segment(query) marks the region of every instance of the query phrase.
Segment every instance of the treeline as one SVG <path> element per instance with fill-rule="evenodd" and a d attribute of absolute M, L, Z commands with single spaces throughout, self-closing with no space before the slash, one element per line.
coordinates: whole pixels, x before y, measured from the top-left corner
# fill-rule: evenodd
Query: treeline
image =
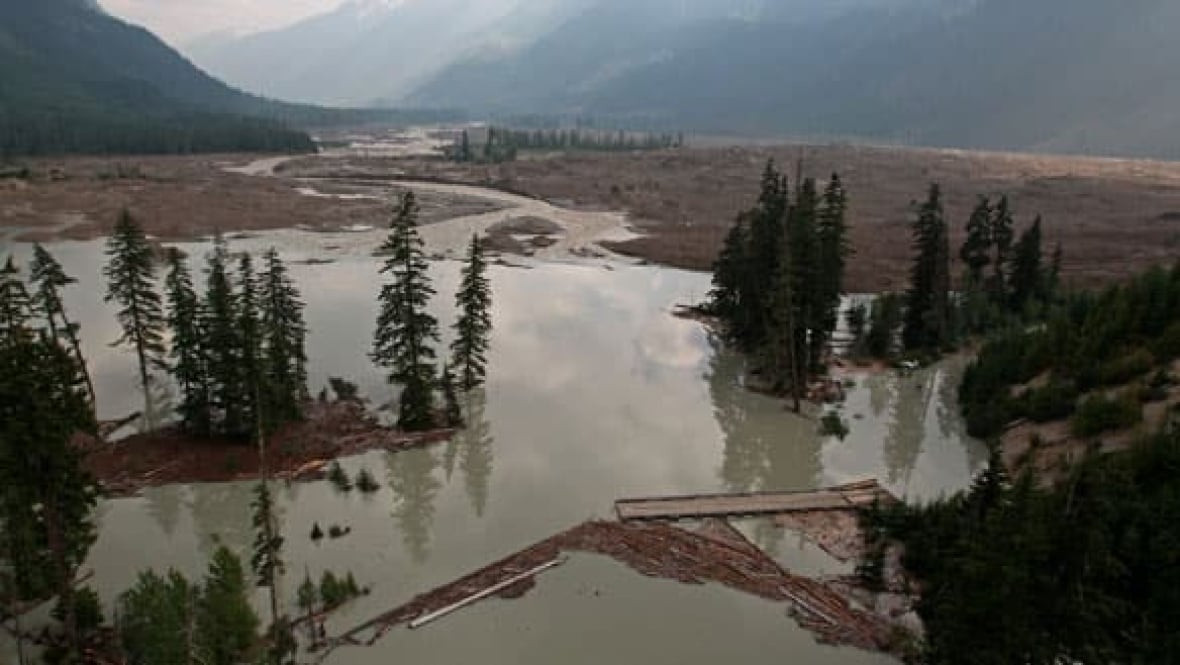
<path fill-rule="evenodd" d="M 457 162 L 497 163 L 515 160 L 520 151 L 537 150 L 561 150 L 615 152 L 638 151 L 682 147 L 684 143 L 683 134 L 655 133 L 637 134 L 620 130 L 616 132 L 574 129 L 524 130 L 490 127 L 486 131 L 486 139 L 482 145 L 473 145 L 469 132 L 464 130 L 454 144 L 446 150 L 448 157 Z"/>
<path fill-rule="evenodd" d="M 903 566 L 922 588 L 917 610 L 925 625 L 925 640 L 914 660 L 928 664 L 981 665 L 1084 663 L 1172 663 L 1180 661 L 1180 562 L 1175 546 L 1180 539 L 1180 494 L 1176 490 L 1176 470 L 1180 468 L 1180 429 L 1141 441 L 1128 452 L 1112 455 L 1090 454 L 1057 485 L 1043 489 L 1030 474 L 1011 482 L 997 453 L 969 491 L 922 508 L 901 504 L 868 512 L 864 519 L 878 554 L 887 540 L 896 539 L 904 546 Z M 861 570 L 870 584 L 881 584 L 879 559 Z"/>
<path fill-rule="evenodd" d="M 1156 371 L 1180 356 L 1180 262 L 1169 271 L 1158 267 L 1124 284 L 1109 287 L 1103 291 L 1071 294 L 1055 307 L 1042 324 L 1031 328 L 1016 327 L 987 342 L 966 372 L 960 391 L 960 399 L 971 435 L 988 438 L 1001 432 L 1008 423 L 1023 417 L 1039 422 L 1074 417 L 1074 433 L 1084 437 L 1135 424 L 1141 417 L 1141 403 L 1160 400 L 1167 372 Z M 1131 387 L 1116 395 L 1095 395 L 1081 400 L 1087 392 L 1130 383 Z M 1012 388 L 1037 379 L 1036 385 L 1016 392 Z"/>
<path fill-rule="evenodd" d="M 737 222 L 727 236 L 714 270 L 713 285 L 707 310 L 725 322 L 730 337 L 742 349 L 754 355 L 767 384 L 775 391 L 791 391 L 797 405 L 809 376 L 822 370 L 828 343 L 838 323 L 845 265 L 851 252 L 846 221 L 847 196 L 839 176 L 834 174 L 820 194 L 815 179 L 803 179 L 793 191 L 771 161 L 762 175 L 761 191 L 756 206 L 739 214 Z"/>
<path fill-rule="evenodd" d="M 313 152 L 316 146 L 306 134 L 272 120 L 231 115 L 190 112 L 145 114 L 141 112 L 119 112 L 98 108 L 75 107 L 63 109 L 39 109 L 25 113 L 12 109 L 0 109 L 0 157 L 55 155 L 75 153 L 94 154 L 184 154 L 243 151 L 293 153 Z"/>

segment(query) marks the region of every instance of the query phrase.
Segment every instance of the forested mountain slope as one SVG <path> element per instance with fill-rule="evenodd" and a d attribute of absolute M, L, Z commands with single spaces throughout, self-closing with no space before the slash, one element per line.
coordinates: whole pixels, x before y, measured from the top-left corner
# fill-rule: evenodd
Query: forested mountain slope
<path fill-rule="evenodd" d="M 1180 4 L 1166 0 L 1077 0 L 1067 3 L 1008 0 L 913 0 L 893 3 L 849 2 L 819 13 L 787 0 L 737 4 L 725 15 L 686 14 L 681 21 L 657 19 L 608 0 L 602 0 L 530 46 L 495 59 L 482 58 L 456 63 L 410 97 L 417 103 L 457 105 L 506 113 L 535 111 L 663 120 L 667 125 L 706 131 L 803 136 L 857 137 L 928 145 L 1180 157 L 1180 80 L 1168 71 L 1180 58 L 1180 42 L 1172 37 L 1180 21 Z"/>

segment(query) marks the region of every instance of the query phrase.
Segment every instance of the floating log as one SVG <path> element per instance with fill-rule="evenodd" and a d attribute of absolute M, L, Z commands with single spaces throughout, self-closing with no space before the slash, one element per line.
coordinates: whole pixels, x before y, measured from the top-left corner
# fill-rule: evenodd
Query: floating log
<path fill-rule="evenodd" d="M 485 598 L 496 594 L 523 581 L 564 563 L 568 557 L 560 557 L 473 594 L 457 602 L 427 614 L 412 621 L 407 625 L 411 629 L 416 629 Z"/>
<path fill-rule="evenodd" d="M 726 517 L 777 514 L 831 510 L 846 510 L 868 506 L 877 501 L 886 502 L 897 501 L 874 480 L 861 480 L 853 483 L 811 491 L 708 494 L 628 499 L 616 501 L 616 511 L 621 521 L 644 520 L 673 520 L 712 517 Z"/>

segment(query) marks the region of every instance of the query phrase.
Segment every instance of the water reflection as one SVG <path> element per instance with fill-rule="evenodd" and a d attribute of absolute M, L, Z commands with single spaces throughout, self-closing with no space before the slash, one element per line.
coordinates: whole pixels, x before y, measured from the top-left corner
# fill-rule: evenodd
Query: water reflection
<path fill-rule="evenodd" d="M 199 537 L 198 546 L 203 558 L 208 560 L 219 545 L 224 545 L 236 552 L 246 552 L 251 548 L 253 537 L 250 509 L 252 484 L 242 483 L 204 483 L 188 486 L 192 496 L 192 514 L 195 530 Z"/>
<path fill-rule="evenodd" d="M 465 406 L 466 429 L 454 440 L 460 447 L 462 459 L 460 463 L 467 497 L 476 516 L 483 517 L 489 498 L 489 490 L 493 467 L 493 438 L 491 432 L 491 425 L 486 415 L 486 398 L 483 392 L 471 394 Z"/>
<path fill-rule="evenodd" d="M 428 450 L 413 450 L 400 453 L 390 453 L 385 456 L 388 482 L 394 496 L 393 516 L 406 549 L 415 563 L 423 563 L 429 558 L 436 497 L 443 484 L 433 474 L 440 465 L 433 452 Z"/>
<path fill-rule="evenodd" d="M 163 532 L 170 537 L 175 533 L 183 508 L 185 508 L 183 495 L 184 487 L 177 485 L 170 485 L 161 487 L 147 489 L 142 493 L 146 504 L 146 510 Z"/>
<path fill-rule="evenodd" d="M 713 352 L 709 364 L 708 384 L 715 416 L 723 434 L 723 448 L 720 474 L 726 489 L 734 492 L 803 489 L 817 486 L 822 476 L 821 439 L 812 420 L 788 412 L 782 400 L 752 394 L 741 383 L 747 365 L 741 357 L 723 346 L 715 337 L 710 337 Z"/>

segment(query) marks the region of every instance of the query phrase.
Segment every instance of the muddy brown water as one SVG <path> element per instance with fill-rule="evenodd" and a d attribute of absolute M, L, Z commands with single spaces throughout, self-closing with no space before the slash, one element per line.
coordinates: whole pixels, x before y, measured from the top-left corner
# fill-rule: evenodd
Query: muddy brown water
<path fill-rule="evenodd" d="M 286 543 L 285 604 L 294 610 L 294 590 L 306 573 L 317 579 L 323 570 L 350 571 L 373 592 L 332 617 L 327 632 L 334 635 L 412 597 L 587 519 L 613 516 L 613 501 L 619 497 L 732 490 L 792 490 L 875 477 L 898 495 L 924 500 L 965 487 L 987 456 L 981 445 L 967 438 L 953 400 L 961 364 L 952 362 L 908 376 L 885 374 L 858 378 L 842 410 L 852 430 L 844 441 L 818 435 L 816 418 L 791 415 L 780 402 L 742 388 L 743 360 L 717 343 L 700 323 L 671 317 L 673 305 L 701 300 L 709 289 L 708 275 L 598 261 L 491 268 L 495 305 L 489 384 L 470 401 L 469 428 L 452 442 L 413 452 L 371 454 L 344 461 L 351 472 L 368 467 L 384 486 L 376 495 L 339 494 L 324 482 L 289 485 L 278 491 Z M 890 663 L 884 656 L 819 645 L 787 616 L 784 607 L 713 585 L 691 586 L 649 579 L 606 559 L 584 555 L 542 575 L 536 588 L 519 601 L 489 600 L 416 631 L 396 629 L 372 648 L 342 648 L 328 663 L 717 663 Z M 85 567 L 94 570 L 93 585 L 108 604 L 147 566 L 198 575 L 218 541 L 247 556 L 251 543 L 248 482 L 158 487 L 140 497 L 106 501 L 98 508 L 99 538 Z M 310 385 L 314 393 L 333 375 L 351 378 L 376 407 L 394 400 L 393 390 L 367 358 L 376 312 L 379 261 L 368 254 L 379 234 L 280 231 L 232 241 L 232 250 L 258 251 L 275 244 L 287 260 L 308 304 Z M 132 353 L 107 346 L 118 337 L 112 307 L 102 302 L 101 242 L 62 242 L 50 247 L 81 284 L 69 291 L 67 305 L 81 327 L 104 418 L 120 417 L 140 406 Z M 793 571 L 826 574 L 848 570 L 799 537 L 761 520 L 743 520 L 738 526 Z M 459 263 L 442 260 L 431 265 L 438 295 L 431 306 L 445 330 L 453 320 L 452 295 L 458 281 Z M 351 526 L 352 535 L 316 545 L 307 537 L 313 524 Z M 178 245 L 197 260 L 208 248 L 207 242 Z M 331 259 L 322 265 L 297 264 L 309 258 Z"/>

